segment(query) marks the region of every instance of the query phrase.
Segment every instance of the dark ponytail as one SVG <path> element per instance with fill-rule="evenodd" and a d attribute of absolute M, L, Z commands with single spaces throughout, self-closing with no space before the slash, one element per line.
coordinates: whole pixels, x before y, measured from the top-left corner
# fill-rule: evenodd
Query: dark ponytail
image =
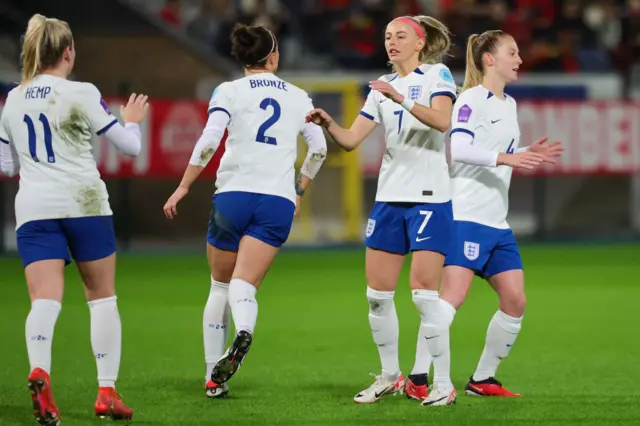
<path fill-rule="evenodd" d="M 238 22 L 233 29 L 230 37 L 232 44 L 232 55 L 247 68 L 258 68 L 262 67 L 266 64 L 268 56 L 276 50 L 278 45 L 275 37 L 268 29 L 258 26 L 254 26 L 250 27 Z"/>

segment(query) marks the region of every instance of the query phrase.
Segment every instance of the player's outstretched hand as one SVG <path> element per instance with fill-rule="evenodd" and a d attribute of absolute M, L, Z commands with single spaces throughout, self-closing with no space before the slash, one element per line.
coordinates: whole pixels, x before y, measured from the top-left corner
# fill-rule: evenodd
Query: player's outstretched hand
<path fill-rule="evenodd" d="M 397 90 L 386 81 L 379 80 L 369 81 L 369 86 L 372 90 L 376 90 L 381 93 L 386 97 L 392 100 L 397 103 L 400 103 L 404 101 L 404 96 L 400 94 Z"/>
<path fill-rule="evenodd" d="M 186 196 L 188 192 L 188 188 L 181 186 L 179 186 L 174 192 L 168 200 L 163 208 L 164 213 L 167 218 L 172 219 L 177 215 L 177 204 Z"/>
<path fill-rule="evenodd" d="M 506 165 L 515 168 L 519 169 L 532 170 L 539 166 L 543 161 L 543 157 L 541 154 L 532 152 L 519 152 L 521 153 L 509 154 L 503 153 L 499 154 L 497 165 Z"/>
<path fill-rule="evenodd" d="M 130 97 L 126 106 L 121 106 L 120 109 L 122 119 L 126 123 L 140 123 L 145 117 L 149 106 L 147 102 L 148 100 L 148 96 L 141 94 L 137 95 L 133 92 Z"/>
<path fill-rule="evenodd" d="M 325 111 L 320 108 L 316 108 L 309 112 L 306 117 L 306 122 L 312 122 L 317 125 L 327 128 L 333 121 L 332 117 Z"/>
<path fill-rule="evenodd" d="M 547 163 L 556 163 L 555 159 L 561 156 L 564 150 L 560 141 L 556 141 L 551 143 L 547 143 L 549 137 L 544 137 L 534 142 L 529 148 L 529 151 L 532 152 L 537 153 L 543 156 L 543 161 Z"/>

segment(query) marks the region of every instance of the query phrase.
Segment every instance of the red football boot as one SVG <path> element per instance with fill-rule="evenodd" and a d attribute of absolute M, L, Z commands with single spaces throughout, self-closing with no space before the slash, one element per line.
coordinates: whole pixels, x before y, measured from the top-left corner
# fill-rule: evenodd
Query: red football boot
<path fill-rule="evenodd" d="M 97 399 L 95 405 L 95 410 L 96 416 L 103 418 L 108 417 L 114 420 L 130 420 L 133 416 L 133 411 L 122 402 L 121 397 L 112 387 L 100 387 Z"/>
<path fill-rule="evenodd" d="M 465 388 L 466 394 L 470 396 L 491 396 L 514 397 L 521 397 L 521 395 L 512 392 L 507 389 L 497 380 L 493 377 L 480 381 L 474 381 L 472 376 L 469 380 Z"/>
<path fill-rule="evenodd" d="M 225 397 L 228 393 L 228 384 L 224 382 L 221 386 L 216 383 L 212 381 L 214 380 L 209 379 L 205 385 L 205 393 L 208 398 L 221 398 Z"/>
<path fill-rule="evenodd" d="M 60 416 L 58 408 L 54 400 L 51 388 L 49 374 L 40 368 L 36 368 L 30 373 L 28 380 L 28 386 L 32 396 L 33 406 L 33 413 L 37 421 L 40 425 L 55 426 L 60 425 Z"/>
<path fill-rule="evenodd" d="M 421 401 L 427 398 L 428 394 L 428 378 L 427 374 L 417 374 L 415 375 L 409 375 L 405 382 L 405 393 L 407 398 L 416 400 Z"/>

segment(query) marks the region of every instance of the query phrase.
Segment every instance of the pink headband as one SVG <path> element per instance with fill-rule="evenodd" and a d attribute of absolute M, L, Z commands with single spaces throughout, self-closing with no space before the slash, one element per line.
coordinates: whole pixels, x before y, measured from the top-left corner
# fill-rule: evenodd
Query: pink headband
<path fill-rule="evenodd" d="M 413 20 L 413 19 L 406 17 L 399 17 L 395 19 L 392 21 L 402 22 L 407 24 L 412 27 L 418 36 L 419 38 L 424 39 L 425 35 L 423 30 L 420 25 Z"/>

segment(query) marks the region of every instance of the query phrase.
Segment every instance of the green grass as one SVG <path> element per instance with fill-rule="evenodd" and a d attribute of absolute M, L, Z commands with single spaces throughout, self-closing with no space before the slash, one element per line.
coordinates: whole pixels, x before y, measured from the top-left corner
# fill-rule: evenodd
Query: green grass
<path fill-rule="evenodd" d="M 372 382 L 367 373 L 380 370 L 367 319 L 363 255 L 362 251 L 282 252 L 259 293 L 260 310 L 253 348 L 241 370 L 230 382 L 231 396 L 223 400 L 206 400 L 203 391 L 204 364 L 201 337 L 201 314 L 210 287 L 204 255 L 120 256 L 118 267 L 119 304 L 124 326 L 124 347 L 118 389 L 136 412 L 133 423 L 144 425 L 395 425 L 399 424 L 508 425 L 623 425 L 640 423 L 639 390 L 635 386 L 640 380 L 637 312 L 640 298 L 640 246 L 599 247 L 527 247 L 522 250 L 527 273 L 528 305 L 522 332 L 510 356 L 500 367 L 498 376 L 510 389 L 525 394 L 523 399 L 474 399 L 461 394 L 466 380 L 473 371 L 483 347 L 486 327 L 497 306 L 497 298 L 483 281 L 476 281 L 465 306 L 460 310 L 452 329 L 452 377 L 460 393 L 457 406 L 424 408 L 402 397 L 388 397 L 375 405 L 355 405 L 351 397 Z M 64 425 L 102 424 L 92 417 L 96 389 L 95 364 L 90 347 L 88 310 L 77 273 L 69 267 L 66 294 L 53 345 L 53 386 Z M 24 337 L 24 321 L 30 307 L 19 260 L 1 259 L 2 288 L 0 310 L 0 425 L 31 424 L 30 401 L 26 385 L 28 366 Z M 406 373 L 412 368 L 419 319 L 408 290 L 408 276 L 405 270 L 396 298 L 401 326 L 401 366 Z"/>

